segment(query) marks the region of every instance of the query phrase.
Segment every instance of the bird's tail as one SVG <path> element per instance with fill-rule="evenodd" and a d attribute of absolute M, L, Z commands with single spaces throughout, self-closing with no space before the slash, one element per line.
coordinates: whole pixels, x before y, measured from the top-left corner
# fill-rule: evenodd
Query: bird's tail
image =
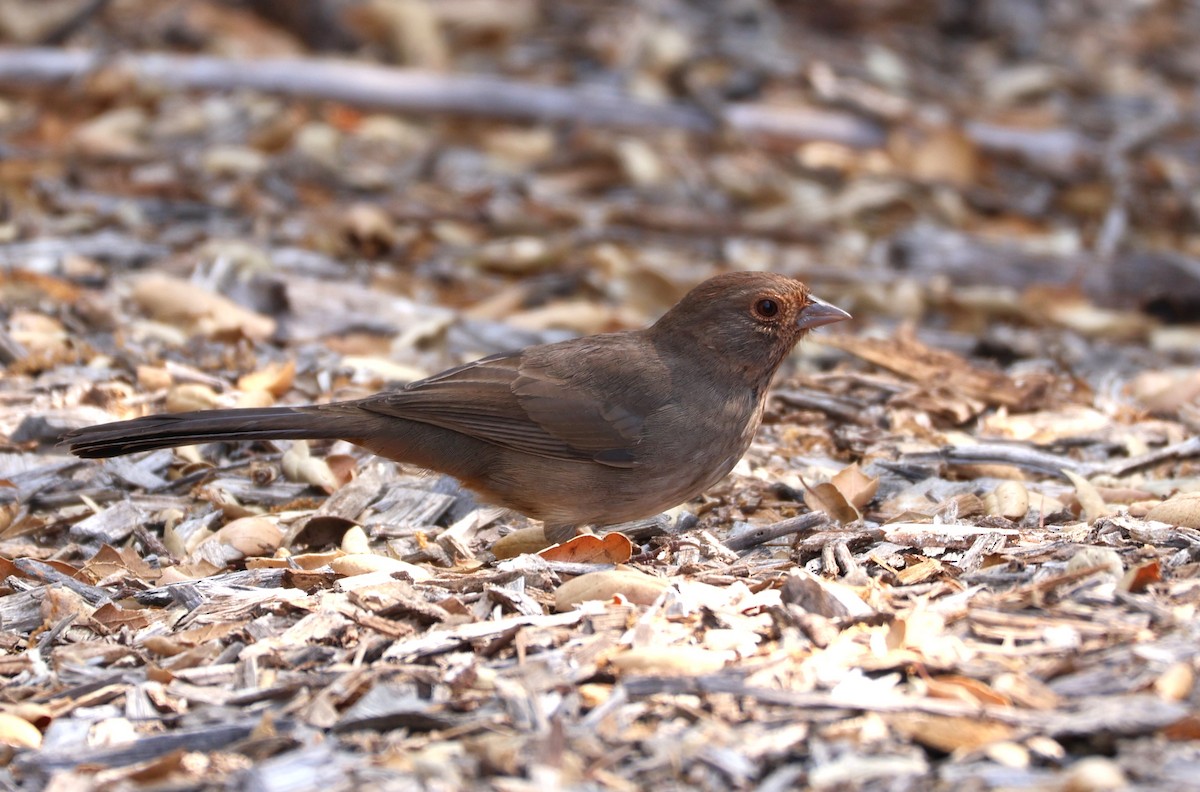
<path fill-rule="evenodd" d="M 208 442 L 258 440 L 354 438 L 355 421 L 351 414 L 321 406 L 286 407 L 225 409 L 154 415 L 71 430 L 64 434 L 60 443 L 77 456 L 85 458 L 105 458 L 143 451 Z"/>

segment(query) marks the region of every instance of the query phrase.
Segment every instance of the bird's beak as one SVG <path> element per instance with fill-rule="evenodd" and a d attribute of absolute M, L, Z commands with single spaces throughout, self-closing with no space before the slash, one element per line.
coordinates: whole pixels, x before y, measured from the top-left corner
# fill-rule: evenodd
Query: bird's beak
<path fill-rule="evenodd" d="M 814 296 L 809 295 L 809 304 L 800 311 L 797 318 L 797 325 L 800 329 L 807 330 L 853 318 L 848 312 L 822 300 Z"/>

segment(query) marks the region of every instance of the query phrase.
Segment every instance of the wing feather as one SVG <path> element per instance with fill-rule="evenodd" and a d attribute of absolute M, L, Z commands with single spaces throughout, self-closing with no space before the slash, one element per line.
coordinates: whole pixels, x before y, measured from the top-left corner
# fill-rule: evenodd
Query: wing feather
<path fill-rule="evenodd" d="M 563 356 L 560 348 L 537 347 L 518 353 L 494 355 L 361 402 L 364 409 L 434 425 L 507 448 L 556 460 L 594 462 L 617 468 L 637 467 L 637 446 L 641 441 L 647 415 L 665 405 L 665 381 L 631 372 L 627 333 L 597 338 Z"/>

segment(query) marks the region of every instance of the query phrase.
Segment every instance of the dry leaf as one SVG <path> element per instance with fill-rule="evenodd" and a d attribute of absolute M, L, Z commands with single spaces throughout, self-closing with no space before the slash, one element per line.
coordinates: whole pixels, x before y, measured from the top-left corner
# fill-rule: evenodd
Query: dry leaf
<path fill-rule="evenodd" d="M 347 454 L 331 454 L 324 458 L 326 464 L 340 486 L 344 486 L 354 479 L 358 461 L 354 456 Z"/>
<path fill-rule="evenodd" d="M 1186 405 L 1197 402 L 1200 398 L 1200 370 L 1188 369 L 1172 371 L 1148 371 L 1142 372 L 1133 378 L 1126 387 L 1126 391 L 1149 412 L 1160 415 L 1173 415 Z"/>
<path fill-rule="evenodd" d="M 1182 661 L 1171 664 L 1154 682 L 1154 690 L 1162 699 L 1170 701 L 1184 701 L 1189 698 L 1193 689 L 1195 680 L 1195 673 L 1190 662 Z"/>
<path fill-rule="evenodd" d="M 861 514 L 846 498 L 840 490 L 831 482 L 818 484 L 806 490 L 804 496 L 805 502 L 811 511 L 818 511 L 823 512 L 836 522 L 843 525 L 853 522 L 861 518 Z"/>
<path fill-rule="evenodd" d="M 917 341 L 911 330 L 906 330 L 889 339 L 882 339 L 841 335 L 822 336 L 822 343 L 842 350 L 917 382 L 924 383 L 940 383 L 939 388 L 949 393 L 956 393 L 989 404 L 1018 408 L 1032 401 L 1043 389 L 1043 383 L 1032 379 L 1018 382 L 1001 372 L 974 365 L 960 356 L 948 351 L 929 347 Z"/>
<path fill-rule="evenodd" d="M 1029 510 L 1029 492 L 1021 482 L 1009 480 L 1000 483 L 993 492 L 984 497 L 984 507 L 987 514 L 995 516 L 1001 516 L 1012 521 L 1019 521 L 1023 519 Z"/>
<path fill-rule="evenodd" d="M 387 212 L 379 205 L 368 203 L 355 203 L 345 210 L 340 217 L 341 234 L 355 251 L 368 258 L 375 258 L 386 253 L 395 247 L 397 240 L 396 228 L 394 222 Z"/>
<path fill-rule="evenodd" d="M 1005 673 L 993 678 L 991 686 L 997 693 L 1010 699 L 1015 705 L 1036 710 L 1052 710 L 1060 705 L 1060 697 L 1044 683 L 1026 674 Z"/>
<path fill-rule="evenodd" d="M 106 543 L 84 564 L 84 570 L 91 579 L 98 581 L 117 575 L 126 578 L 132 577 L 144 581 L 152 581 L 158 577 L 159 570 L 147 562 L 131 547 L 125 547 L 119 550 Z"/>
<path fill-rule="evenodd" d="M 6 712 L 0 712 L 0 744 L 15 748 L 38 749 L 42 743 L 42 735 L 38 728 L 28 721 L 14 714 Z"/>
<path fill-rule="evenodd" d="M 479 248 L 473 263 L 482 268 L 511 274 L 526 273 L 550 266 L 561 252 L 551 247 L 545 239 L 533 236 L 518 236 L 507 238 L 499 238 L 486 243 Z"/>
<path fill-rule="evenodd" d="M 982 751 L 984 755 L 1001 766 L 1019 769 L 1024 769 L 1029 767 L 1032 761 L 1030 750 L 1020 743 L 1004 740 L 983 746 Z"/>
<path fill-rule="evenodd" d="M 1086 521 L 1090 525 L 1100 518 L 1112 515 L 1115 511 L 1105 503 L 1104 499 L 1095 487 L 1085 478 L 1071 471 L 1063 469 L 1063 474 L 1071 481 L 1075 488 L 1077 498 L 1083 510 L 1083 515 Z"/>
<path fill-rule="evenodd" d="M 163 390 L 170 387 L 173 383 L 173 377 L 169 371 L 161 366 L 137 365 L 136 373 L 138 385 L 142 390 L 149 391 Z"/>
<path fill-rule="evenodd" d="M 276 322 L 270 318 L 244 308 L 223 296 L 208 292 L 195 284 L 159 273 L 152 273 L 137 278 L 132 294 L 133 299 L 155 319 L 181 326 L 191 332 L 212 337 L 238 335 L 255 340 L 265 340 L 275 332 Z"/>
<path fill-rule="evenodd" d="M 892 650 L 907 648 L 922 650 L 932 647 L 947 637 L 945 629 L 946 625 L 944 618 L 938 614 L 924 610 L 916 610 L 894 620 L 889 626 L 886 638 L 886 646 Z"/>
<path fill-rule="evenodd" d="M 275 405 L 275 398 L 270 392 L 262 390 L 256 390 L 252 391 L 238 391 L 233 394 L 233 402 L 232 407 L 241 408 L 256 408 L 269 407 Z"/>
<path fill-rule="evenodd" d="M 145 140 L 149 119 L 145 111 L 138 106 L 116 108 L 94 118 L 78 128 L 74 136 L 74 143 L 80 153 L 86 156 L 106 158 L 134 158 L 143 155 L 146 150 Z"/>
<path fill-rule="evenodd" d="M 878 479 L 865 475 L 857 463 L 844 468 L 832 477 L 831 482 L 819 484 L 805 492 L 805 501 L 811 510 L 824 512 L 837 522 L 844 524 L 861 519 L 861 511 L 873 498 L 878 488 Z"/>
<path fill-rule="evenodd" d="M 1117 579 L 1123 575 L 1124 569 L 1120 556 L 1115 550 L 1106 547 L 1086 546 L 1077 549 L 1068 562 L 1066 568 L 1066 573 L 1070 574 L 1091 569 L 1097 569 L 1112 578 Z"/>
<path fill-rule="evenodd" d="M 971 138 L 956 126 L 947 125 L 922 127 L 918 125 L 905 124 L 899 126 L 889 139 L 888 149 L 894 160 L 916 181 L 931 183 L 944 183 L 962 187 L 968 187 L 976 184 L 979 155 Z"/>
<path fill-rule="evenodd" d="M 272 555 L 280 546 L 284 533 L 274 520 L 263 517 L 244 517 L 230 522 L 214 533 L 197 548 L 196 552 L 204 554 L 203 546 L 217 544 L 222 548 L 220 556 L 226 564 L 241 561 L 248 557 Z"/>
<path fill-rule="evenodd" d="M 211 409 L 217 406 L 219 400 L 215 391 L 209 386 L 198 383 L 184 383 L 171 388 L 166 397 L 165 406 L 166 411 L 172 413 L 179 413 L 200 410 Z"/>
<path fill-rule="evenodd" d="M 340 549 L 347 554 L 369 553 L 370 547 L 369 539 L 364 529 L 358 525 L 352 525 L 346 531 L 341 538 Z"/>
<path fill-rule="evenodd" d="M 620 568 L 585 574 L 563 583 L 555 592 L 555 608 L 561 611 L 569 610 L 581 602 L 592 600 L 610 600 L 619 595 L 632 603 L 640 605 L 651 605 L 670 585 L 668 581 L 631 569 Z"/>
<path fill-rule="evenodd" d="M 247 569 L 272 568 L 298 569 L 312 571 L 331 565 L 334 561 L 346 554 L 340 550 L 318 553 L 302 553 L 286 557 L 256 558 L 247 559 L 245 565 Z"/>
<path fill-rule="evenodd" d="M 580 535 L 564 543 L 543 550 L 537 554 L 547 560 L 582 563 L 605 563 L 620 564 L 625 563 L 631 558 L 633 546 L 629 539 L 619 532 L 611 532 L 602 537 L 590 534 Z"/>
<path fill-rule="evenodd" d="M 1050 444 L 1060 440 L 1093 435 L 1109 428 L 1112 419 L 1099 410 L 1081 405 L 1071 405 L 1058 410 L 1044 410 L 1028 413 L 1010 414 L 1004 410 L 980 420 L 980 435 L 1016 440 L 1036 444 Z"/>
<path fill-rule="evenodd" d="M 952 717 L 915 713 L 904 713 L 887 719 L 889 724 L 897 731 L 931 748 L 947 753 L 976 750 L 988 744 L 1004 740 L 1011 740 L 1015 733 L 1013 727 L 999 722 L 965 717 Z"/>
<path fill-rule="evenodd" d="M 310 456 L 308 442 L 301 440 L 294 442 L 281 459 L 281 468 L 286 478 L 291 481 L 308 484 L 319 487 L 329 494 L 336 491 L 342 484 L 324 459 Z"/>
<path fill-rule="evenodd" d="M 1121 767 L 1114 761 L 1106 757 L 1094 756 L 1085 756 L 1077 761 L 1064 771 L 1059 788 L 1067 792 L 1104 792 L 1108 790 L 1121 790 L 1130 788 L 1129 781 Z"/>
<path fill-rule="evenodd" d="M 293 384 L 296 370 L 295 361 L 290 359 L 284 362 L 273 362 L 263 368 L 240 377 L 237 382 L 238 389 L 244 391 L 265 391 L 278 398 L 286 394 Z"/>
<path fill-rule="evenodd" d="M 1026 290 L 1024 304 L 1031 317 L 1077 332 L 1085 337 L 1106 339 L 1114 341 L 1134 342 L 1145 338 L 1154 325 L 1154 321 L 1149 317 L 1136 311 L 1125 311 L 1102 308 L 1074 292 L 1058 288 L 1032 288 Z"/>
<path fill-rule="evenodd" d="M 44 592 L 40 609 L 44 624 L 49 627 L 65 619 L 85 620 L 91 616 L 95 609 L 88 604 L 80 595 L 70 589 L 50 585 Z"/>
<path fill-rule="evenodd" d="M 610 329 L 617 321 L 618 317 L 614 309 L 590 302 L 578 301 L 558 301 L 534 308 L 512 313 L 504 320 L 515 327 L 533 331 L 549 329 L 566 329 L 582 335 L 593 334 Z"/>
<path fill-rule="evenodd" d="M 1132 567 L 1124 574 L 1118 584 L 1118 590 L 1133 593 L 1142 593 L 1152 584 L 1162 580 L 1161 563 L 1155 559 Z"/>
<path fill-rule="evenodd" d="M 1200 491 L 1177 493 L 1149 510 L 1146 515 L 1146 519 L 1194 529 L 1200 529 Z"/>
<path fill-rule="evenodd" d="M 431 579 L 433 575 L 423 567 L 405 562 L 391 557 L 368 553 L 360 553 L 340 557 L 331 562 L 330 566 L 336 573 L 347 577 L 377 572 L 396 573 L 402 573 L 408 576 L 412 581 L 422 581 Z"/>
<path fill-rule="evenodd" d="M 1176 741 L 1193 741 L 1200 740 L 1200 715 L 1188 715 L 1162 730 L 1162 736 L 1169 740 Z"/>
<path fill-rule="evenodd" d="M 545 536 L 544 528 L 540 526 L 531 526 L 513 531 L 497 540 L 492 546 L 492 553 L 497 559 L 501 560 L 528 553 L 536 553 L 547 547 L 549 543 Z"/>
<path fill-rule="evenodd" d="M 984 682 L 969 677 L 954 675 L 943 675 L 923 680 L 931 697 L 963 701 L 974 704 L 982 704 L 998 706 L 1011 706 L 1011 700 L 998 692 Z"/>

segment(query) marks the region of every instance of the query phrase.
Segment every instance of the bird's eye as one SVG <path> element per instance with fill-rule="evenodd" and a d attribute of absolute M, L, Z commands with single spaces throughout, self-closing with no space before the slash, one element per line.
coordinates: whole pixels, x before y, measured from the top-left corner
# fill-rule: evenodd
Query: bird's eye
<path fill-rule="evenodd" d="M 779 312 L 780 309 L 778 301 L 768 298 L 763 298 L 756 302 L 753 309 L 755 314 L 761 318 L 774 318 Z"/>

